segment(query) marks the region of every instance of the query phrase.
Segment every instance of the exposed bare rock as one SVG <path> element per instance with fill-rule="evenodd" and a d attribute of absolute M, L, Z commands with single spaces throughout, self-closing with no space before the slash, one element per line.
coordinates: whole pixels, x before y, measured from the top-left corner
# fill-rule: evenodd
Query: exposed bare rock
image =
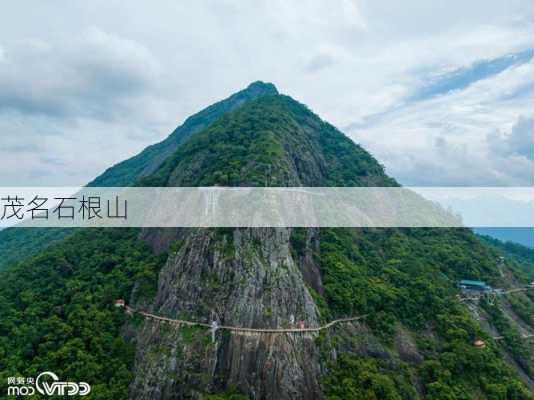
<path fill-rule="evenodd" d="M 410 332 L 403 328 L 404 327 L 399 327 L 396 333 L 395 338 L 395 348 L 398 353 L 401 360 L 411 363 L 418 364 L 423 361 L 423 356 L 418 352 L 416 344 Z"/>
<path fill-rule="evenodd" d="M 191 231 L 180 250 L 170 258 L 160 275 L 158 292 L 151 308 L 160 315 L 205 322 L 215 319 L 222 325 L 262 328 L 288 327 L 291 319 L 303 322 L 307 326 L 319 326 L 317 309 L 303 281 L 303 277 L 289 250 L 289 229 L 242 229 L 225 232 L 202 230 Z M 255 399 L 306 399 L 321 398 L 319 383 L 319 354 L 312 334 L 241 334 L 222 331 L 217 333 L 216 342 L 212 343 L 208 331 L 203 328 L 183 328 L 163 327 L 154 322 L 146 321 L 137 338 L 137 351 L 134 382 L 131 387 L 131 399 L 146 399 L 189 398 L 208 389 L 221 390 L 234 385 Z"/>

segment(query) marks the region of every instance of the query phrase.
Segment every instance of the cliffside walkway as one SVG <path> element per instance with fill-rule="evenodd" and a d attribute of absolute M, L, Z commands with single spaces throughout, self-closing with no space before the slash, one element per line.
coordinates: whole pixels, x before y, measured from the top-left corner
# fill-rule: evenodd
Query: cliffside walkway
<path fill-rule="evenodd" d="M 318 332 L 332 327 L 337 324 L 351 322 L 366 318 L 368 315 L 363 315 L 345 318 L 336 319 L 324 325 L 318 327 L 296 328 L 253 328 L 239 327 L 224 325 L 214 325 L 207 323 L 168 318 L 135 309 L 126 305 L 124 307 L 127 313 L 140 315 L 147 319 L 159 321 L 171 324 L 177 326 L 183 325 L 188 326 L 198 326 L 218 330 L 226 330 L 235 332 L 252 333 L 295 333 Z"/>
<path fill-rule="evenodd" d="M 522 340 L 523 339 L 527 339 L 532 338 L 534 337 L 534 334 L 523 334 L 525 335 L 521 335 Z M 504 336 L 497 336 L 492 338 L 495 340 L 501 340 L 505 338 Z"/>
<path fill-rule="evenodd" d="M 476 295 L 467 296 L 459 294 L 457 297 L 458 298 L 460 302 L 471 301 L 478 301 L 481 297 L 486 296 L 493 296 L 495 297 L 503 295 L 507 295 L 513 293 L 521 292 L 523 291 L 527 291 L 530 289 L 523 287 L 519 287 L 501 291 L 493 291 L 489 293 L 487 293 L 481 292 L 480 294 Z"/>
<path fill-rule="evenodd" d="M 523 288 L 515 288 L 504 291 L 502 294 L 508 294 L 517 292 L 526 291 L 529 289 L 525 288 L 521 287 Z"/>
<path fill-rule="evenodd" d="M 167 323 L 178 327 L 182 325 L 187 326 L 198 326 L 207 328 L 211 330 L 213 338 L 215 341 L 214 335 L 217 330 L 225 330 L 242 333 L 271 333 L 275 334 L 286 333 L 308 333 L 319 332 L 330 328 L 337 324 L 357 321 L 366 318 L 368 314 L 357 316 L 337 319 L 319 327 L 297 328 L 253 328 L 239 327 L 224 325 L 215 325 L 207 323 L 177 319 L 173 319 L 156 315 L 148 312 L 137 310 L 127 305 L 123 305 L 125 310 L 129 315 L 137 314 L 142 316 L 146 319 Z M 534 337 L 534 334 L 525 334 L 520 336 L 523 339 L 529 339 Z M 505 336 L 493 336 L 492 340 L 503 340 Z"/>

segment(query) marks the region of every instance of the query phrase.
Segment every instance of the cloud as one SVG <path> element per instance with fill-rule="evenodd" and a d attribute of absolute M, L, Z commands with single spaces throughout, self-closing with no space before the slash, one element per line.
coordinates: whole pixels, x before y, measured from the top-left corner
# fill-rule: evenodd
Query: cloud
<path fill-rule="evenodd" d="M 451 0 L 446 2 L 367 0 L 309 0 L 306 5 L 280 0 L 255 3 L 235 0 L 182 2 L 161 0 L 157 7 L 142 1 L 121 2 L 72 0 L 60 7 L 52 1 L 39 4 L 37 12 L 29 13 L 24 5 L 12 1 L 2 9 L 0 72 L 0 156 L 18 168 L 0 172 L 0 184 L 43 184 L 82 185 L 111 165 L 164 137 L 187 116 L 259 79 L 274 82 L 281 91 L 303 102 L 322 117 L 340 127 L 351 126 L 346 132 L 370 149 L 396 178 L 405 183 L 443 184 L 528 182 L 528 157 L 516 151 L 505 154 L 494 154 L 486 137 L 492 132 L 507 136 L 519 117 L 532 115 L 530 105 L 534 99 L 533 61 L 528 59 L 528 50 L 534 48 L 534 4 L 520 0 Z M 64 167 L 52 167 L 51 159 L 63 163 Z"/>
<path fill-rule="evenodd" d="M 116 162 L 117 158 L 123 159 L 139 151 L 148 144 L 158 140 L 159 131 L 147 124 L 137 125 L 136 119 L 132 125 L 119 121 L 100 120 L 89 118 L 79 118 L 67 120 L 41 115 L 23 115 L 12 112 L 3 114 L 0 120 L 0 132 L 2 132 L 2 143 L 0 147 L 0 154 L 4 167 L 0 171 L 0 181 L 3 186 L 78 186 L 86 184 L 91 177 Z"/>
<path fill-rule="evenodd" d="M 314 73 L 328 67 L 334 63 L 334 61 L 333 57 L 327 54 L 319 54 L 312 58 L 306 66 L 305 69 L 306 72 Z"/>
<path fill-rule="evenodd" d="M 2 135 L 0 157 L 9 168 L 0 171 L 0 184 L 7 186 L 30 185 L 82 185 L 111 165 L 138 152 L 144 147 L 164 137 L 177 123 L 172 111 L 172 101 L 160 87 L 166 78 L 158 60 L 147 47 L 136 41 L 94 27 L 90 27 L 68 37 L 43 39 L 37 38 L 25 38 L 5 52 L 4 62 L 0 64 L 0 131 Z"/>
<path fill-rule="evenodd" d="M 463 87 L 421 99 L 399 101 L 399 105 L 349 128 L 353 137 L 364 144 L 381 159 L 389 171 L 406 185 L 421 186 L 449 185 L 453 186 L 472 185 L 485 186 L 534 185 L 534 174 L 532 134 L 532 111 L 530 105 L 534 99 L 534 93 L 524 89 L 534 85 L 534 60 L 525 61 L 523 52 L 519 57 L 505 56 L 520 61 L 512 63 L 498 72 L 489 74 L 482 79 L 473 80 Z M 409 93 L 404 99 L 410 99 Z"/>
<path fill-rule="evenodd" d="M 98 118 L 112 118 L 114 114 L 123 111 L 128 99 L 144 95 L 160 80 L 158 63 L 148 49 L 138 43 L 112 35 L 92 27 L 80 35 L 57 43 L 50 43 L 36 40 L 28 41 L 9 53 L 9 57 L 0 66 L 0 112 L 11 111 L 32 115 L 38 114 L 57 117 L 92 116 Z"/>
<path fill-rule="evenodd" d="M 441 133 L 437 135 L 429 142 L 424 142 L 419 147 L 425 151 L 417 151 L 415 146 L 408 150 L 400 151 L 393 146 L 393 150 L 381 149 L 377 150 L 382 159 L 386 159 L 388 163 L 388 171 L 393 173 L 401 181 L 406 185 L 413 186 L 534 186 L 534 178 L 534 118 L 519 117 L 508 133 L 492 131 L 478 139 L 474 140 L 459 140 L 452 129 L 446 125 L 442 126 Z M 375 143 L 369 147 L 376 147 Z"/>
<path fill-rule="evenodd" d="M 502 135 L 495 133 L 488 135 L 488 144 L 493 153 L 505 156 L 511 156 L 524 157 L 534 163 L 534 117 L 527 118 L 521 116 L 513 126 L 509 134 Z"/>

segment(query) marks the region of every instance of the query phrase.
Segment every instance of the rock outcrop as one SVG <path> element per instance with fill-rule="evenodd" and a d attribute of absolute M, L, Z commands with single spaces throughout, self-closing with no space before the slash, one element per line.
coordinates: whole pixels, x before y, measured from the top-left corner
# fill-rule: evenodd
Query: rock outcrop
<path fill-rule="evenodd" d="M 160 274 L 158 292 L 150 310 L 160 315 L 204 322 L 218 321 L 222 325 L 258 328 L 273 328 L 294 326 L 301 321 L 306 326 L 319 326 L 318 311 L 303 279 L 301 271 L 292 256 L 290 248 L 290 229 L 266 229 L 202 230 L 190 231 L 177 251 L 171 256 Z M 214 344 L 208 330 L 193 328 L 173 328 L 146 320 L 138 335 L 135 377 L 131 390 L 132 399 L 160 399 L 188 397 L 207 390 L 221 391 L 234 386 L 252 398 L 287 399 L 311 399 L 320 397 L 319 378 L 319 354 L 314 342 L 316 334 L 290 334 L 218 332 Z"/>

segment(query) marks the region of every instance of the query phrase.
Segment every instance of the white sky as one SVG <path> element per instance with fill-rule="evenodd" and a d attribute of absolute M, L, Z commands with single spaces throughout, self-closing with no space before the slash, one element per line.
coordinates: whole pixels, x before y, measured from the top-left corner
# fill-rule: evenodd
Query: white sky
<path fill-rule="evenodd" d="M 257 80 L 273 82 L 280 91 L 302 102 L 370 150 L 399 182 L 409 185 L 502 185 L 529 186 L 534 182 L 534 1 L 454 0 L 393 0 L 253 1 L 72 1 L 51 0 L 44 2 L 5 2 L 0 17 L 0 154 L 5 166 L 0 172 L 0 186 L 82 186 L 111 165 L 166 137 L 185 117 Z"/>

